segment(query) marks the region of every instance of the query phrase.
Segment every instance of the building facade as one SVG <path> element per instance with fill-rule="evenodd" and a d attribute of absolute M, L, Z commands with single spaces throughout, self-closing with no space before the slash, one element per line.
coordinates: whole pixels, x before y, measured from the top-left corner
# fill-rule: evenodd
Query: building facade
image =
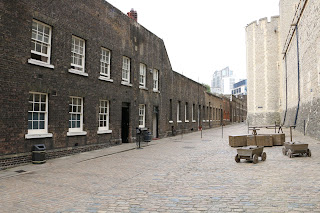
<path fill-rule="evenodd" d="M 243 79 L 245 80 L 242 80 L 238 82 L 233 85 L 232 94 L 233 95 L 247 95 L 247 79 Z"/>
<path fill-rule="evenodd" d="M 218 71 L 215 71 L 213 75 L 213 79 L 211 85 L 211 91 L 216 94 L 231 94 L 233 87 L 234 82 L 235 84 L 235 79 L 233 76 L 233 71 L 228 68 L 230 67 L 227 67 L 223 69 Z"/>
<path fill-rule="evenodd" d="M 0 6 L 0 48 L 0 106 L 0 168 L 6 168 L 17 164 L 31 162 L 32 147 L 36 144 L 45 144 L 48 159 L 125 143 L 136 142 L 136 128 L 152 132 L 153 137 L 162 138 L 181 133 L 196 131 L 200 128 L 209 128 L 221 125 L 223 107 L 223 98 L 207 93 L 205 87 L 173 71 L 163 41 L 131 18 L 124 14 L 104 0 L 78 0 L 62 1 L 36 0 L 30 1 L 23 0 L 19 1 L 1 1 Z"/>
<path fill-rule="evenodd" d="M 320 109 L 320 98 L 319 94 L 320 88 L 320 64 L 320 26 L 319 22 L 320 18 L 320 2 L 308 0 L 280 0 L 280 16 L 272 18 L 270 23 L 265 20 L 261 20 L 259 24 L 255 23 L 249 24 L 246 29 L 247 43 L 248 97 L 248 119 L 250 123 L 269 124 L 275 121 L 287 126 L 293 126 L 311 136 L 320 138 L 319 123 L 319 117 L 317 113 Z"/>

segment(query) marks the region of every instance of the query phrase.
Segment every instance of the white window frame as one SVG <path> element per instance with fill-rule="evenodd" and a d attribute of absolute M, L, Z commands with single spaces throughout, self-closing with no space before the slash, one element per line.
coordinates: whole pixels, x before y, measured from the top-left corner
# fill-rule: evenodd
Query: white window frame
<path fill-rule="evenodd" d="M 28 132 L 25 136 L 26 139 L 52 137 L 52 133 L 48 133 L 48 94 L 45 93 L 31 92 L 29 94 L 29 101 L 28 120 Z M 42 129 L 37 129 L 33 128 L 34 122 L 35 121 L 39 123 L 37 124 L 40 125 L 40 121 L 44 122 L 44 128 Z M 34 120 L 34 113 L 37 114 L 37 118 Z M 42 120 L 40 114 L 44 114 L 43 118 Z M 36 96 L 39 96 L 37 102 L 36 100 Z M 31 122 L 31 124 L 32 128 L 29 128 L 30 123 L 29 122 Z M 45 100 L 43 100 L 43 95 L 45 98 Z M 43 109 L 42 105 L 45 105 Z M 30 115 L 31 112 L 31 117 Z"/>
<path fill-rule="evenodd" d="M 98 131 L 97 133 L 99 134 L 112 133 L 112 130 L 109 129 L 109 123 L 110 115 L 109 117 L 110 102 L 107 100 L 100 100 L 99 105 L 99 109 L 98 120 L 99 124 Z"/>
<path fill-rule="evenodd" d="M 159 70 L 155 69 L 153 71 L 153 90 L 154 92 L 158 92 L 159 90 Z"/>
<path fill-rule="evenodd" d="M 145 108 L 146 108 L 144 104 L 139 104 L 139 128 L 144 128 L 145 126 Z"/>
<path fill-rule="evenodd" d="M 130 58 L 129 58 L 125 56 L 123 56 L 122 71 L 122 82 L 125 83 L 130 84 L 130 65 L 131 61 Z"/>
<path fill-rule="evenodd" d="M 195 104 L 192 104 L 192 122 L 196 122 L 196 120 L 194 118 L 194 114 Z"/>
<path fill-rule="evenodd" d="M 185 105 L 185 122 L 188 123 L 189 122 L 188 117 L 188 113 L 189 115 L 188 110 L 188 102 L 186 102 Z"/>
<path fill-rule="evenodd" d="M 181 103 L 182 102 L 178 101 L 177 106 L 177 123 L 181 123 L 182 122 L 180 118 L 180 107 Z"/>
<path fill-rule="evenodd" d="M 146 65 L 141 63 L 140 62 L 139 77 L 139 87 L 146 88 Z"/>
<path fill-rule="evenodd" d="M 110 65 L 111 51 L 107 49 L 102 47 L 101 49 L 100 66 L 100 75 L 106 78 L 106 79 L 110 79 L 111 78 L 110 75 Z"/>
<path fill-rule="evenodd" d="M 41 57 L 43 60 L 39 59 L 32 58 L 32 56 L 28 59 L 28 63 L 32 64 L 46 67 L 50 68 L 54 68 L 55 67 L 51 64 L 51 49 L 52 31 L 52 27 L 39 21 L 33 19 L 32 22 L 32 31 L 31 40 L 33 47 L 31 50 L 31 54 L 37 55 Z M 41 51 L 37 51 L 36 45 L 40 46 Z M 46 47 L 47 49 L 47 53 L 43 53 L 42 50 Z M 50 30 L 47 34 L 45 29 L 46 29 Z M 39 29 L 40 27 L 41 25 L 41 29 Z M 44 60 L 46 58 L 48 60 Z"/>
<path fill-rule="evenodd" d="M 86 45 L 85 40 L 78 37 L 72 35 L 71 52 L 71 67 L 69 70 L 70 73 L 79 74 L 79 75 L 88 76 L 88 75 L 85 71 L 85 51 Z M 81 63 L 74 63 L 75 61 L 75 59 L 80 60 L 81 60 Z M 84 45 L 81 45 L 82 44 Z"/>
<path fill-rule="evenodd" d="M 86 135 L 86 133 L 87 132 L 83 131 L 83 109 L 84 105 L 83 102 L 83 98 L 81 97 L 70 96 L 71 101 L 69 104 L 69 127 L 68 131 L 67 136 L 82 135 Z M 72 125 L 73 120 L 74 122 L 80 121 L 80 126 L 78 127 L 73 128 Z M 80 115 L 79 120 L 78 118 L 74 119 L 73 119 L 73 115 Z M 79 104 L 79 100 L 81 101 L 80 106 Z M 79 111 L 79 106 L 81 107 Z M 71 113 L 70 111 L 71 108 Z M 70 124 L 71 121 L 71 126 Z M 74 110 L 75 109 L 77 110 Z"/>

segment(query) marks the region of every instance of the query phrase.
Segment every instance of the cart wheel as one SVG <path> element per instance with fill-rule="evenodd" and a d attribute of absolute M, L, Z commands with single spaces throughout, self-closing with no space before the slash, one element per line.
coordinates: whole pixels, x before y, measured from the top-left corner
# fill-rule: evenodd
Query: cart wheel
<path fill-rule="evenodd" d="M 283 155 L 287 155 L 286 147 L 285 149 L 283 146 L 282 151 Z"/>
<path fill-rule="evenodd" d="M 254 164 L 258 163 L 258 155 L 254 154 L 253 157 L 253 162 Z"/>
<path fill-rule="evenodd" d="M 289 149 L 287 153 L 287 154 L 291 159 L 293 156 L 291 149 Z"/>
<path fill-rule="evenodd" d="M 238 154 L 235 156 L 235 160 L 238 164 L 240 162 L 240 158 Z"/>
<path fill-rule="evenodd" d="M 307 156 L 310 157 L 311 157 L 311 150 L 309 148 L 307 151 Z"/>
<path fill-rule="evenodd" d="M 265 161 L 267 156 L 265 152 L 263 152 L 261 156 L 262 161 Z"/>

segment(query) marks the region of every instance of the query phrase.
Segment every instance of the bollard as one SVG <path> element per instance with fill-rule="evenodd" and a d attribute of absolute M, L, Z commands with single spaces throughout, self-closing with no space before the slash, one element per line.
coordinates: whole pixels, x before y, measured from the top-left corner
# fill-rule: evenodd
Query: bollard
<path fill-rule="evenodd" d="M 222 139 L 223 137 L 223 127 L 224 125 L 222 123 Z"/>

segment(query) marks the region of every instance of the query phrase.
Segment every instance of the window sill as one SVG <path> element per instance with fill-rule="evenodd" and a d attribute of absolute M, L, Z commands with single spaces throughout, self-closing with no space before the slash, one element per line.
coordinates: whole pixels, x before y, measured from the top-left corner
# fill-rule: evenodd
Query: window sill
<path fill-rule="evenodd" d="M 25 135 L 25 139 L 29 139 L 42 138 L 49 138 L 53 137 L 53 134 L 51 133 L 42 133 L 38 134 L 27 134 Z"/>
<path fill-rule="evenodd" d="M 144 86 L 139 86 L 139 90 L 140 89 L 148 91 L 148 90 L 149 89 Z"/>
<path fill-rule="evenodd" d="M 54 65 L 43 62 L 38 60 L 32 59 L 28 59 L 28 63 L 35 65 L 36 65 L 52 69 L 54 69 Z"/>
<path fill-rule="evenodd" d="M 182 123 L 182 121 L 180 120 L 178 120 L 177 123 Z"/>
<path fill-rule="evenodd" d="M 153 92 L 157 93 L 161 93 L 159 92 L 161 91 L 153 89 Z"/>
<path fill-rule="evenodd" d="M 130 83 L 125 81 L 121 81 L 121 83 L 122 85 L 132 87 L 132 83 L 131 85 Z"/>
<path fill-rule="evenodd" d="M 89 74 L 78 70 L 73 69 L 69 69 L 68 72 L 75 74 L 82 75 L 82 76 L 86 76 L 87 78 L 88 75 Z"/>
<path fill-rule="evenodd" d="M 197 120 L 192 120 L 193 123 L 197 122 L 195 121 Z"/>
<path fill-rule="evenodd" d="M 139 126 L 139 127 L 142 131 L 146 131 L 149 130 L 145 127 L 143 127 Z"/>
<path fill-rule="evenodd" d="M 108 134 L 112 133 L 112 130 L 99 130 L 98 129 L 97 134 Z"/>
<path fill-rule="evenodd" d="M 185 120 L 185 123 L 189 123 L 189 120 Z"/>
<path fill-rule="evenodd" d="M 174 123 L 174 122 L 170 120 L 169 122 L 170 124 Z"/>
<path fill-rule="evenodd" d="M 98 79 L 103 81 L 112 82 L 113 82 L 113 79 L 111 79 L 107 77 L 103 76 L 99 76 L 99 78 Z"/>
<path fill-rule="evenodd" d="M 87 132 L 86 131 L 82 131 L 80 132 L 67 132 L 67 136 L 78 136 L 87 135 Z"/>

